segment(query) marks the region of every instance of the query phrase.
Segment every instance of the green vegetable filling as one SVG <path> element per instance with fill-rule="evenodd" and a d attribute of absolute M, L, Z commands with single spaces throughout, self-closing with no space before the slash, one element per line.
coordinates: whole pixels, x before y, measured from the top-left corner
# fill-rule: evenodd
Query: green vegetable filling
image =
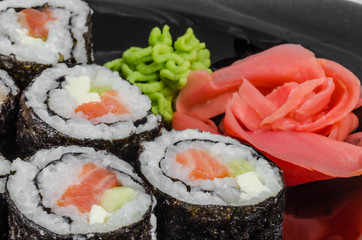
<path fill-rule="evenodd" d="M 94 92 L 99 94 L 99 96 L 103 96 L 104 92 L 106 92 L 108 90 L 112 89 L 112 86 L 91 86 L 90 88 L 90 92 Z"/>
<path fill-rule="evenodd" d="M 231 161 L 227 162 L 228 167 L 231 168 L 233 173 L 233 177 L 235 177 L 239 175 L 250 171 L 254 171 L 254 169 L 252 165 L 247 161 L 244 159 L 238 159 Z"/>
<path fill-rule="evenodd" d="M 174 103 L 178 93 L 185 86 L 189 72 L 193 70 L 204 69 L 210 72 L 210 52 L 206 48 L 205 43 L 202 43 L 196 38 L 192 29 L 188 28 L 183 36 L 180 37 L 173 43 L 172 37 L 169 31 L 169 26 L 165 25 L 162 30 L 156 26 L 151 32 L 148 40 L 149 46 L 145 48 L 137 47 L 131 47 L 125 51 L 122 57 L 106 63 L 105 66 L 109 68 L 113 71 L 118 71 L 122 77 L 139 87 L 151 100 L 153 113 L 163 115 L 166 125 L 170 126 L 174 113 Z"/>
<path fill-rule="evenodd" d="M 125 204 L 130 201 L 134 199 L 136 192 L 135 190 L 129 187 L 114 187 L 116 188 L 112 188 L 105 191 L 101 202 L 101 206 L 108 212 L 111 213 L 119 209 Z"/>

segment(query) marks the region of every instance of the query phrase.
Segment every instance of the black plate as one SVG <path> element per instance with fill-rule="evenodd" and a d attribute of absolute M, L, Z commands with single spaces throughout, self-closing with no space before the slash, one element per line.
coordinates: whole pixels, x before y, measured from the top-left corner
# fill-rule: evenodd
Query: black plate
<path fill-rule="evenodd" d="M 362 4 L 357 0 L 334 0 L 322 1 L 306 0 L 302 1 L 296 0 L 283 1 L 279 0 L 260 0 L 256 1 L 246 0 L 230 0 L 226 1 L 208 0 L 175 0 L 171 2 L 166 0 L 88 0 L 95 13 L 93 18 L 96 61 L 101 63 L 115 56 L 120 55 L 121 51 L 132 45 L 147 45 L 147 37 L 153 26 L 161 26 L 166 23 L 172 26 L 172 32 L 178 35 L 189 26 L 193 27 L 198 37 L 207 43 L 207 47 L 211 50 L 213 63 L 222 59 L 235 56 L 233 45 L 234 39 L 247 37 L 253 44 L 262 49 L 284 42 L 299 43 L 316 53 L 317 56 L 335 60 L 345 66 L 362 79 L 362 30 L 361 26 L 362 20 Z"/>
<path fill-rule="evenodd" d="M 349 69 L 362 79 L 362 4 L 352 0 L 330 0 L 326 1 L 304 0 L 277 1 L 263 0 L 254 1 L 248 0 L 230 0 L 226 1 L 208 0 L 134 0 L 130 1 L 122 0 L 88 0 L 90 6 L 94 9 L 93 26 L 95 61 L 99 64 L 122 56 L 122 52 L 131 46 L 146 46 L 150 30 L 156 26 L 170 25 L 172 36 L 178 36 L 183 34 L 187 27 L 192 27 L 197 37 L 206 44 L 211 53 L 212 67 L 217 68 L 227 65 L 235 60 L 256 52 L 284 42 L 298 43 L 311 50 L 319 57 L 331 59 L 340 63 Z M 326 239 L 357 240 L 362 238 L 362 176 L 348 179 L 337 179 L 306 184 L 288 189 L 284 226 L 284 240 L 297 239 L 309 240 Z"/>

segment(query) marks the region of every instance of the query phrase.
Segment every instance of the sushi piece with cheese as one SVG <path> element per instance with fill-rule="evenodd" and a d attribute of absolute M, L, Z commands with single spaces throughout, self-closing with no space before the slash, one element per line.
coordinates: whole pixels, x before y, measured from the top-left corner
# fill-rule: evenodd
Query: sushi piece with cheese
<path fill-rule="evenodd" d="M 158 234 L 163 239 L 282 239 L 282 215 L 284 204 L 284 183 L 280 169 L 265 157 L 250 147 L 230 138 L 194 130 L 164 132 L 152 142 L 143 142 L 142 147 L 142 152 L 139 157 L 140 171 L 152 188 L 158 203 L 155 210 L 159 228 Z"/>
<path fill-rule="evenodd" d="M 0 68 L 6 71 L 13 77 L 20 88 L 23 89 L 28 85 L 33 78 L 47 68 L 61 62 L 71 65 L 78 63 L 90 63 L 93 61 L 91 23 L 91 19 L 92 11 L 86 2 L 79 0 L 31 0 L 27 1 L 19 0 L 5 0 L 0 2 L 0 46 Z"/>
<path fill-rule="evenodd" d="M 34 80 L 22 95 L 20 103 L 20 112 L 18 121 L 17 140 L 20 156 L 29 156 L 41 149 L 64 145 L 72 145 L 91 146 L 95 148 L 107 150 L 129 162 L 135 161 L 137 156 L 140 141 L 153 139 L 158 134 L 162 124 L 162 117 L 151 114 L 151 102 L 147 96 L 142 94 L 139 88 L 122 79 L 117 73 L 112 72 L 107 68 L 96 65 L 80 65 L 70 68 L 63 64 L 59 64 L 46 70 Z"/>
<path fill-rule="evenodd" d="M 133 239 L 150 240 L 156 238 L 155 231 L 156 218 L 153 214 L 153 208 L 155 204 L 155 200 L 151 192 L 130 165 L 115 156 L 104 151 L 96 151 L 91 148 L 69 146 L 40 151 L 26 161 L 18 159 L 13 162 L 11 170 L 15 173 L 10 176 L 6 186 L 8 192 L 10 239 Z"/>

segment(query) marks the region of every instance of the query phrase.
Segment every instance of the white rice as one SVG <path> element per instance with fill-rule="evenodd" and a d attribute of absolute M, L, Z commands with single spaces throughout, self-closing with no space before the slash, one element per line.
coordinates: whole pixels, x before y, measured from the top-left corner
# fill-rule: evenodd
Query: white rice
<path fill-rule="evenodd" d="M 195 130 L 175 131 L 169 132 L 163 131 L 161 136 L 156 138 L 154 142 L 147 142 L 143 143 L 144 150 L 139 157 L 141 164 L 141 171 L 150 183 L 159 190 L 175 198 L 191 204 L 197 204 L 204 205 L 208 204 L 223 205 L 232 205 L 239 206 L 256 204 L 271 196 L 276 196 L 283 187 L 283 181 L 281 176 L 277 167 L 273 167 L 265 160 L 260 158 L 257 160 L 254 155 L 256 152 L 250 147 L 244 145 L 233 139 L 205 132 L 200 132 Z M 221 156 L 224 162 L 242 158 L 247 160 L 252 165 L 259 180 L 266 186 L 269 191 L 261 191 L 258 196 L 245 199 L 240 197 L 243 192 L 237 186 L 236 182 L 232 177 L 220 178 L 216 178 L 213 180 L 204 180 L 200 179 L 193 181 L 188 179 L 189 170 L 180 164 L 175 160 L 176 154 L 185 151 L 190 148 L 203 149 L 215 156 Z M 182 180 L 180 181 L 174 181 L 170 178 Z M 213 143 L 206 140 L 215 141 L 219 143 Z M 191 188 L 189 193 L 186 186 Z M 176 142 L 178 146 L 173 146 Z M 159 166 L 161 161 L 161 169 Z"/>
<path fill-rule="evenodd" d="M 69 68 L 64 64 L 58 64 L 53 68 L 46 69 L 39 77 L 37 77 L 25 93 L 27 100 L 26 105 L 32 108 L 37 115 L 45 122 L 58 131 L 69 136 L 82 139 L 86 138 L 93 139 L 122 139 L 129 136 L 133 133 L 140 133 L 151 130 L 157 127 L 162 118 L 149 113 L 151 106 L 151 102 L 147 96 L 142 94 L 139 88 L 122 79 L 116 72 L 113 72 L 107 68 L 95 65 L 81 65 Z M 92 80 L 92 84 L 106 86 L 111 85 L 113 89 L 118 91 L 123 104 L 130 110 L 130 114 L 114 115 L 116 114 L 108 114 L 99 118 L 90 121 L 81 117 L 80 113 L 75 114 L 74 109 L 76 106 L 75 101 L 66 89 L 56 89 L 59 85 L 57 79 L 64 76 L 75 77 L 85 76 L 89 76 Z M 147 122 L 136 127 L 133 123 L 137 120 L 147 117 Z M 49 108 L 59 115 L 51 115 L 48 110 L 47 99 L 48 91 L 49 93 Z M 104 123 L 112 123 L 110 126 Z"/>
<path fill-rule="evenodd" d="M 22 214 L 39 225 L 57 234 L 84 234 L 98 232 L 106 232 L 113 231 L 141 220 L 143 216 L 152 204 L 152 199 L 150 195 L 147 195 L 143 187 L 132 179 L 133 177 L 136 181 L 143 182 L 134 172 L 132 167 L 127 163 L 103 151 L 96 151 L 91 148 L 78 147 L 72 146 L 70 147 L 61 147 L 54 149 L 40 151 L 31 158 L 29 162 L 25 162 L 18 159 L 13 162 L 12 170 L 17 172 L 9 178 L 8 185 L 9 194 L 14 203 Z M 80 213 L 75 207 L 60 208 L 55 204 L 67 187 L 77 182 L 76 176 L 81 170 L 81 165 L 87 162 L 91 162 L 99 166 L 112 168 L 123 173 L 117 173 L 117 178 L 121 181 L 123 185 L 131 187 L 137 191 L 136 197 L 121 208 L 110 215 L 106 223 L 102 224 L 98 223 L 89 225 L 86 219 L 88 215 Z M 40 169 L 44 169 L 39 175 L 38 179 L 40 192 L 44 198 L 42 203 L 47 207 L 51 208 L 53 213 L 49 214 L 42 209 L 39 205 L 40 198 L 34 182 L 36 176 Z M 68 155 L 54 165 L 47 165 L 51 162 L 60 159 L 64 153 L 84 153 L 81 158 Z M 70 224 L 59 214 L 72 217 L 73 222 Z"/>
<path fill-rule="evenodd" d="M 27 0 L 5 0 L 0 2 L 0 36 L 0 54 L 7 55 L 14 54 L 18 60 L 27 61 L 33 61 L 44 64 L 57 64 L 61 53 L 65 60 L 70 59 L 72 51 L 75 59 L 78 63 L 86 63 L 88 59 L 83 35 L 90 30 L 86 24 L 87 18 L 91 10 L 85 2 L 78 0 L 35 0 L 31 1 Z M 29 37 L 27 34 L 28 30 L 22 27 L 18 20 L 18 15 L 13 8 L 33 8 L 42 6 L 48 3 L 49 9 L 53 11 L 53 15 L 57 19 L 48 23 L 49 30 L 48 37 L 46 41 L 37 38 Z M 73 46 L 73 39 L 71 35 L 76 39 L 77 43 L 72 50 Z"/>
<path fill-rule="evenodd" d="M 1 176 L 5 176 L 9 174 L 10 174 L 11 164 L 11 162 L 7 160 L 2 156 L 0 155 L 0 194 L 4 193 L 5 191 L 5 186 L 7 178 L 5 177 L 1 177 Z"/>
<path fill-rule="evenodd" d="M 3 102 L 7 97 L 10 91 L 10 90 L 1 80 L 0 83 L 0 109 L 2 108 L 2 104 Z"/>
<path fill-rule="evenodd" d="M 19 93 L 19 89 L 18 88 L 15 84 L 13 80 L 8 74 L 6 71 L 0 70 L 0 96 L 4 97 L 1 100 L 0 98 L 0 103 L 5 100 L 6 96 L 10 93 L 10 94 L 15 96 L 16 95 Z M 1 108 L 1 103 L 0 105 L 0 110 Z"/>

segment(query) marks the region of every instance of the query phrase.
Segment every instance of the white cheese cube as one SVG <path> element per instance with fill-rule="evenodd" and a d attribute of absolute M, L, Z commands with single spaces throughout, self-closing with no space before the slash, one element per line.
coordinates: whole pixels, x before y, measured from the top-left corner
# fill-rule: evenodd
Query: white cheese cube
<path fill-rule="evenodd" d="M 76 96 L 87 94 L 90 90 L 91 84 L 91 80 L 89 76 L 71 77 L 68 76 L 66 77 L 67 83 L 64 87 L 65 89 L 69 91 L 71 95 Z"/>
<path fill-rule="evenodd" d="M 28 30 L 24 28 L 19 28 L 15 30 L 19 33 L 21 43 L 23 44 L 27 44 L 31 45 L 36 44 L 40 44 L 44 41 L 39 38 L 30 37 L 28 34 Z"/>
<path fill-rule="evenodd" d="M 250 171 L 236 176 L 235 179 L 239 188 L 244 192 L 241 195 L 241 199 L 244 200 L 249 200 L 254 197 L 258 196 L 262 191 L 266 191 L 270 192 L 270 190 L 264 185 L 262 183 L 257 176 L 254 171 Z"/>
<path fill-rule="evenodd" d="M 101 98 L 98 93 L 92 92 L 79 96 L 76 96 L 77 101 L 79 105 L 84 104 L 82 103 L 95 102 L 101 102 Z"/>
<path fill-rule="evenodd" d="M 93 205 L 90 212 L 89 219 L 89 225 L 91 225 L 97 223 L 105 223 L 107 218 L 109 214 L 109 213 L 100 206 L 98 205 Z"/>
<path fill-rule="evenodd" d="M 81 76 L 79 77 L 67 77 L 67 84 L 63 87 L 67 90 L 68 90 L 71 95 L 76 98 L 78 106 L 79 105 L 89 102 L 101 102 L 101 99 L 98 93 L 94 92 L 89 92 L 91 87 L 91 80 L 89 76 Z"/>

